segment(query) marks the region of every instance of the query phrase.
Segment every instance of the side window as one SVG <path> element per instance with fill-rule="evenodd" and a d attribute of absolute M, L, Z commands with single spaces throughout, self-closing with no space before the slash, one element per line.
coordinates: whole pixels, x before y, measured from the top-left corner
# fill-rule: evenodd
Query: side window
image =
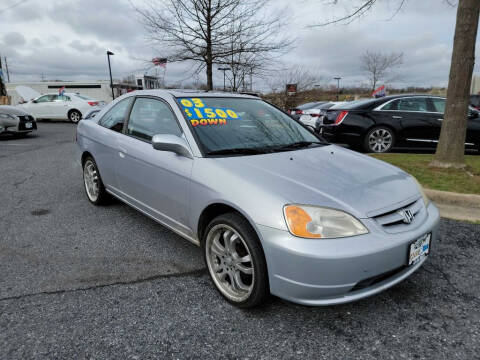
<path fill-rule="evenodd" d="M 98 124 L 102 126 L 117 132 L 122 132 L 123 127 L 128 110 L 131 103 L 134 97 L 130 97 L 121 101 L 115 105 L 99 120 Z"/>
<path fill-rule="evenodd" d="M 138 98 L 135 102 L 130 115 L 127 128 L 127 134 L 136 137 L 150 141 L 155 134 L 169 134 L 181 136 L 182 132 L 178 124 L 174 115 L 168 105 L 162 101 L 149 98 Z"/>
<path fill-rule="evenodd" d="M 56 95 L 56 100 L 59 101 L 70 101 L 70 97 L 68 96 L 62 95 L 58 95 L 57 97 Z"/>
<path fill-rule="evenodd" d="M 44 95 L 37 99 L 36 100 L 37 103 L 42 103 L 51 101 L 50 100 L 50 95 Z"/>
<path fill-rule="evenodd" d="M 446 100 L 441 98 L 431 98 L 434 107 L 434 111 L 440 113 L 444 113 L 445 111 Z"/>
<path fill-rule="evenodd" d="M 380 109 L 383 110 L 391 110 L 393 111 L 398 110 L 398 106 L 399 100 L 395 100 L 388 103 Z"/>
<path fill-rule="evenodd" d="M 412 98 L 400 99 L 398 105 L 398 110 L 401 111 L 409 111 L 426 112 L 428 111 L 427 100 L 428 99 L 424 98 L 419 97 L 417 98 Z"/>

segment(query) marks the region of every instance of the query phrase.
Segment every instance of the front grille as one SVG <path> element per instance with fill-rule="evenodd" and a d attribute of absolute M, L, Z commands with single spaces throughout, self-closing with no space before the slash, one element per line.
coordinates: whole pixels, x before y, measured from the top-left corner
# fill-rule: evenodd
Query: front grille
<path fill-rule="evenodd" d="M 426 215 L 425 211 L 425 207 L 422 198 L 419 199 L 399 208 L 374 216 L 373 219 L 387 232 L 392 233 L 396 233 L 404 231 L 409 230 L 414 227 L 421 223 Z M 404 216 L 399 212 L 409 210 L 413 216 L 411 223 L 406 223 L 404 220 Z"/>
<path fill-rule="evenodd" d="M 348 291 L 352 292 L 364 289 L 372 286 L 383 281 L 388 279 L 388 278 L 392 277 L 400 272 L 405 269 L 406 266 L 403 266 L 396 269 L 365 279 L 359 282 L 351 289 Z"/>

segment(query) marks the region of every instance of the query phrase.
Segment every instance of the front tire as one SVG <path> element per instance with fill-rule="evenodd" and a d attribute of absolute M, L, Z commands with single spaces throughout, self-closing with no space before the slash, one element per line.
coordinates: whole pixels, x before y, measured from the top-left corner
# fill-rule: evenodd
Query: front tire
<path fill-rule="evenodd" d="M 366 152 L 377 153 L 386 153 L 390 151 L 393 147 L 395 143 L 395 135 L 392 129 L 382 126 L 378 126 L 380 127 L 375 127 L 369 131 L 365 137 L 363 147 Z"/>
<path fill-rule="evenodd" d="M 96 163 L 92 157 L 87 157 L 83 164 L 83 175 L 84 185 L 87 197 L 92 204 L 97 205 L 106 204 L 109 196 L 105 189 L 104 185 L 101 179 L 99 171 Z"/>
<path fill-rule="evenodd" d="M 82 116 L 82 114 L 77 110 L 71 110 L 68 115 L 69 120 L 73 123 L 76 124 L 81 120 Z"/>
<path fill-rule="evenodd" d="M 210 276 L 217 289 L 228 302 L 240 308 L 248 308 L 256 306 L 264 302 L 269 295 L 268 274 L 265 258 L 257 235 L 247 220 L 240 215 L 232 212 L 220 215 L 211 221 L 207 228 L 202 242 L 205 260 Z"/>

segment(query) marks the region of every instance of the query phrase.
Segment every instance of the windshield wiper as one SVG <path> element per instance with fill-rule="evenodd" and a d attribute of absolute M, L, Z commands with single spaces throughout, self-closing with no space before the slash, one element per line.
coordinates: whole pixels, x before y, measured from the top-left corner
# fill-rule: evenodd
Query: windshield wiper
<path fill-rule="evenodd" d="M 312 145 L 322 145 L 322 146 L 326 145 L 326 144 L 322 142 L 304 141 L 298 141 L 300 142 L 296 142 L 289 144 L 283 145 L 275 148 L 276 151 L 288 150 L 295 149 L 304 148 L 308 147 Z"/>
<path fill-rule="evenodd" d="M 227 155 L 231 154 L 246 155 L 250 155 L 263 154 L 272 152 L 272 148 L 233 148 L 231 149 L 223 149 L 206 152 L 207 155 Z"/>

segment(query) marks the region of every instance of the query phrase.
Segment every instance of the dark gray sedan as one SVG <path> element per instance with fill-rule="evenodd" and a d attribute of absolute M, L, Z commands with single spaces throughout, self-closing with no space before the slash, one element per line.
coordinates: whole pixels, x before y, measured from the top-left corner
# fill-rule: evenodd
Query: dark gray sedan
<path fill-rule="evenodd" d="M 0 134 L 27 134 L 37 129 L 35 118 L 25 111 L 16 107 L 10 106 L 0 106 Z"/>

